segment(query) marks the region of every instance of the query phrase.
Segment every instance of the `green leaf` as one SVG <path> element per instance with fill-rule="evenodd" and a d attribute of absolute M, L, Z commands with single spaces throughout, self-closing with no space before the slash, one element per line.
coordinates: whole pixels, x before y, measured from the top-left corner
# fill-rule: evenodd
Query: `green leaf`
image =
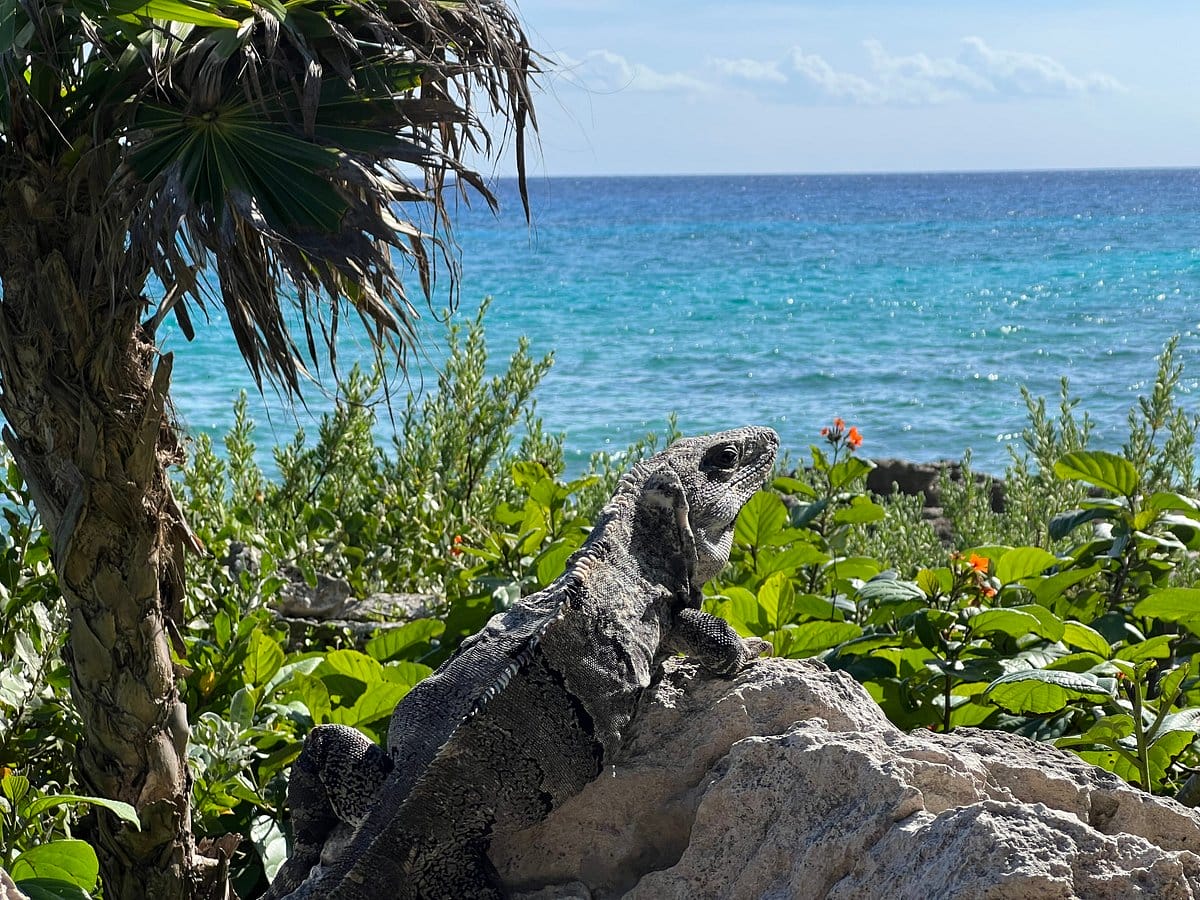
<path fill-rule="evenodd" d="M 1182 731 L 1164 734 L 1161 740 L 1152 743 L 1147 753 L 1147 759 L 1151 782 L 1145 789 L 1162 786 L 1168 769 L 1174 760 L 1192 745 L 1195 736 L 1190 732 Z M 1140 784 L 1141 778 L 1135 755 L 1123 747 L 1118 750 L 1098 751 L 1078 750 L 1077 754 L 1087 762 L 1109 770 L 1132 784 Z"/>
<path fill-rule="evenodd" d="M 1102 565 L 1097 563 L 1083 568 L 1070 568 L 1052 575 L 1041 577 L 1030 581 L 1027 585 L 1039 603 L 1048 606 L 1061 596 L 1067 589 L 1085 581 L 1100 571 Z"/>
<path fill-rule="evenodd" d="M 1170 510 L 1188 512 L 1200 511 L 1200 505 L 1196 500 L 1174 492 L 1156 492 L 1144 500 L 1144 508 L 1161 511 L 1166 511 Z"/>
<path fill-rule="evenodd" d="M 760 636 L 770 629 L 760 620 L 761 610 L 756 594 L 745 588 L 738 586 L 728 586 L 723 588 L 723 595 L 706 600 L 705 608 L 711 613 L 728 621 L 741 636 Z"/>
<path fill-rule="evenodd" d="M 1132 735 L 1134 728 L 1134 722 L 1132 717 L 1126 714 L 1117 714 L 1104 717 L 1096 722 L 1081 735 L 1066 737 L 1054 742 L 1057 747 L 1074 747 L 1095 744 L 1114 745 L 1119 741 Z"/>
<path fill-rule="evenodd" d="M 756 572 L 760 577 L 779 572 L 793 573 L 800 568 L 812 565 L 821 565 L 829 561 L 830 557 L 812 544 L 801 541 L 781 551 L 760 550 L 756 563 Z"/>
<path fill-rule="evenodd" d="M 780 628 L 789 621 L 794 603 L 794 588 L 785 573 L 779 572 L 768 578 L 758 590 L 759 620 L 769 631 Z"/>
<path fill-rule="evenodd" d="M 917 573 L 916 584 L 927 596 L 932 596 L 936 593 L 948 593 L 952 586 L 952 576 L 950 570 L 945 567 L 934 569 L 923 568 Z"/>
<path fill-rule="evenodd" d="M 126 802 L 86 795 L 68 794 L 59 794 L 39 798 L 28 805 L 22 812 L 28 818 L 32 818 L 47 810 L 57 806 L 79 803 L 100 807 L 109 810 L 122 821 L 140 830 L 140 820 L 134 807 Z"/>
<path fill-rule="evenodd" d="M 1040 573 L 1059 562 L 1056 556 L 1041 548 L 1029 546 L 1023 546 L 1007 551 L 996 562 L 994 575 L 1003 584 L 1008 584 Z"/>
<path fill-rule="evenodd" d="M 829 479 L 833 490 L 839 491 L 856 481 L 866 476 L 874 467 L 872 463 L 855 456 L 850 456 L 836 463 L 829 471 Z"/>
<path fill-rule="evenodd" d="M 1109 517 L 1109 511 L 1101 508 L 1091 508 L 1066 511 L 1053 516 L 1048 523 L 1048 532 L 1050 537 L 1055 540 L 1060 540 L 1064 538 L 1080 525 L 1099 519 L 1105 519 Z"/>
<path fill-rule="evenodd" d="M 383 667 L 378 661 L 363 653 L 347 649 L 332 651 L 326 655 L 325 661 L 334 671 L 369 685 L 372 685 L 383 680 Z"/>
<path fill-rule="evenodd" d="M 853 623 L 828 621 L 810 621 L 788 629 L 791 637 L 786 651 L 790 658 L 805 658 L 858 637 L 862 635 L 862 628 Z"/>
<path fill-rule="evenodd" d="M 866 635 L 851 639 L 842 643 L 838 648 L 838 655 L 843 656 L 857 656 L 869 653 L 879 649 L 901 647 L 906 643 L 903 635 L 885 633 Z"/>
<path fill-rule="evenodd" d="M 1059 640 L 1064 634 L 1064 623 L 1043 607 L 1035 605 L 1026 605 L 1017 607 L 986 610 L 968 619 L 969 627 L 976 633 L 1000 632 L 1015 638 L 1019 638 L 1029 634 L 1035 634 L 1053 641 Z"/>
<path fill-rule="evenodd" d="M 878 521 L 884 518 L 886 514 L 884 508 L 865 496 L 859 495 L 854 497 L 849 506 L 836 510 L 833 516 L 834 524 L 864 524 Z"/>
<path fill-rule="evenodd" d="M 1169 670 L 1162 675 L 1159 685 L 1158 696 L 1158 702 L 1173 705 L 1177 698 L 1183 683 L 1190 670 L 1190 660 Z"/>
<path fill-rule="evenodd" d="M 797 494 L 814 500 L 817 496 L 816 491 L 806 483 L 796 478 L 789 476 L 777 476 L 772 483 L 772 488 L 777 491 L 788 494 Z"/>
<path fill-rule="evenodd" d="M 264 872 L 268 879 L 273 879 L 288 857 L 288 850 L 286 837 L 278 822 L 272 816 L 258 815 L 251 820 L 250 837 L 262 860 Z"/>
<path fill-rule="evenodd" d="M 1129 644 L 1116 652 L 1115 658 L 1134 663 L 1139 663 L 1149 659 L 1168 659 L 1171 655 L 1171 641 L 1175 639 L 1173 635 L 1158 635 L 1141 642 Z"/>
<path fill-rule="evenodd" d="M 319 656 L 311 656 L 287 663 L 281 667 L 263 689 L 263 696 L 270 696 L 279 688 L 283 686 L 296 676 L 300 674 L 311 674 L 323 662 Z"/>
<path fill-rule="evenodd" d="M 550 584 L 564 572 L 567 560 L 577 548 L 567 543 L 557 543 L 550 547 L 540 555 L 537 562 L 536 571 L 539 584 L 544 586 Z"/>
<path fill-rule="evenodd" d="M 445 630 L 444 622 L 433 619 L 418 619 L 394 628 L 388 628 L 369 640 L 364 649 L 374 659 L 385 662 L 399 657 L 411 648 L 428 642 L 442 635 Z"/>
<path fill-rule="evenodd" d="M 91 894 L 76 884 L 59 879 L 45 878 L 29 878 L 15 881 L 18 888 L 29 900 L 91 900 Z"/>
<path fill-rule="evenodd" d="M 1056 658 L 1049 662 L 1039 664 L 1041 668 L 1049 670 L 1062 670 L 1076 672 L 1094 672 L 1098 666 L 1104 665 L 1105 658 L 1089 651 L 1069 653 Z"/>
<path fill-rule="evenodd" d="M 257 700 L 254 690 L 242 687 L 235 692 L 231 700 L 229 712 L 229 719 L 231 723 L 240 729 L 244 730 L 250 727 L 253 723 L 254 714 Z"/>
<path fill-rule="evenodd" d="M 1200 708 L 1191 707 L 1174 712 L 1165 716 L 1158 730 L 1157 735 L 1163 735 L 1173 732 L 1183 732 L 1200 733 Z"/>
<path fill-rule="evenodd" d="M 1095 678 L 1086 674 L 1055 670 L 1031 669 L 1006 674 L 992 681 L 984 692 L 992 701 L 1014 713 L 1026 713 L 1041 714 L 1057 712 L 1067 707 L 1073 700 L 1082 699 L 1094 702 L 1102 702 L 1112 698 L 1112 693 L 1100 686 Z"/>
<path fill-rule="evenodd" d="M 1173 622 L 1200 617 L 1200 588 L 1191 588 L 1171 587 L 1157 590 L 1133 606 L 1133 615 L 1142 617 L 1155 618 Z"/>
<path fill-rule="evenodd" d="M 1108 642 L 1101 634 L 1090 627 L 1076 621 L 1066 621 L 1064 625 L 1063 642 L 1067 644 L 1098 655 L 1106 660 L 1111 654 L 1111 648 Z"/>
<path fill-rule="evenodd" d="M 339 707 L 332 710 L 330 716 L 331 722 L 352 727 L 360 727 L 367 726 L 378 719 L 391 715 L 396 706 L 411 689 L 411 685 L 401 683 L 381 681 L 362 693 L 351 708 Z"/>
<path fill-rule="evenodd" d="M 878 561 L 870 557 L 842 557 L 832 560 L 824 566 L 824 570 L 832 574 L 836 574 L 838 579 L 857 579 L 865 581 L 874 577 L 880 573 L 880 566 Z"/>
<path fill-rule="evenodd" d="M 789 523 L 796 528 L 805 528 L 819 517 L 829 505 L 829 500 L 821 499 L 814 502 L 796 507 L 789 513 Z"/>
<path fill-rule="evenodd" d="M 8 871 L 15 881 L 38 878 L 59 880 L 76 886 L 85 891 L 92 891 L 97 885 L 99 866 L 96 854 L 90 845 L 84 841 L 75 839 L 57 839 L 29 848 L 18 855 Z"/>
<path fill-rule="evenodd" d="M 766 491 L 758 491 L 746 504 L 738 516 L 735 527 L 735 540 L 739 545 L 757 548 L 771 545 L 772 538 L 782 531 L 788 520 L 787 508 L 778 496 Z"/>
<path fill-rule="evenodd" d="M 314 724 L 321 724 L 329 721 L 332 703 L 328 687 L 319 677 L 301 672 L 295 679 L 297 690 L 309 712 Z"/>
<path fill-rule="evenodd" d="M 0 792 L 15 805 L 19 805 L 30 789 L 30 782 L 27 777 L 7 770 L 0 780 Z"/>
<path fill-rule="evenodd" d="M 246 658 L 243 667 L 243 674 L 247 684 L 257 687 L 268 683 L 279 670 L 285 659 L 285 653 L 276 641 L 259 629 L 251 634 Z"/>
<path fill-rule="evenodd" d="M 1106 451 L 1075 451 L 1059 458 L 1054 465 L 1054 472 L 1060 479 L 1081 481 L 1122 496 L 1133 496 L 1137 494 L 1140 480 L 1136 467 L 1125 458 Z"/>
<path fill-rule="evenodd" d="M 425 664 L 408 661 L 389 662 L 383 669 L 384 680 L 390 683 L 401 684 L 411 687 L 430 675 L 433 670 Z"/>
<path fill-rule="evenodd" d="M 794 617 L 805 617 L 824 620 L 833 620 L 838 618 L 838 608 L 835 603 L 826 597 L 809 593 L 794 595 L 793 604 Z"/>
<path fill-rule="evenodd" d="M 861 600 L 874 604 L 886 604 L 901 603 L 913 600 L 926 601 L 926 595 L 916 583 L 893 578 L 883 578 L 877 577 L 863 584 L 858 591 L 858 595 Z"/>
<path fill-rule="evenodd" d="M 18 14 L 21 10 L 18 0 L 0 0 L 0 55 L 6 54 L 13 50 L 16 39 Z"/>

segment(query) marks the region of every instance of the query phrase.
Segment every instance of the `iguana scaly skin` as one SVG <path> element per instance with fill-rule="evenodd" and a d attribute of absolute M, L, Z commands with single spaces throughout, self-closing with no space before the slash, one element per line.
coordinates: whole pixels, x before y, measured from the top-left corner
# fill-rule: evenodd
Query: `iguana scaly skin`
<path fill-rule="evenodd" d="M 329 724 L 313 728 L 294 767 L 288 789 L 294 836 L 293 851 L 265 898 L 360 900 L 504 897 L 500 882 L 486 855 L 493 829 L 518 829 L 538 821 L 593 779 L 617 756 L 640 696 L 664 658 L 679 650 L 721 676 L 734 674 L 770 647 L 761 641 L 741 639 L 726 622 L 701 611 L 701 587 L 728 562 L 737 512 L 763 484 L 774 462 L 779 438 L 770 428 L 748 427 L 680 441 L 626 473 L 586 541 L 554 583 L 492 618 L 480 632 L 464 641 L 456 654 L 400 701 L 391 719 L 386 753 L 353 729 Z"/>

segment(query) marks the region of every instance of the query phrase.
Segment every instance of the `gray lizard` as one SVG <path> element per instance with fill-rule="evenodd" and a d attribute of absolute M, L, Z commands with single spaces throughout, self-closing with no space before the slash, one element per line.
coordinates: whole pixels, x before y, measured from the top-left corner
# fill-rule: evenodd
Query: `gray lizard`
<path fill-rule="evenodd" d="M 740 638 L 726 622 L 701 611 L 701 587 L 728 562 L 737 513 L 766 480 L 776 456 L 778 437 L 769 427 L 748 427 L 678 441 L 624 475 L 589 536 L 554 583 L 499 614 L 397 705 L 390 722 L 386 752 L 353 729 L 329 724 L 312 729 L 293 768 L 288 790 L 294 837 L 293 851 L 264 898 L 360 900 L 504 897 L 498 878 L 486 855 L 493 829 L 518 829 L 538 821 L 596 777 L 617 755 L 642 693 L 665 657 L 681 651 L 715 674 L 732 675 L 770 648 L 764 641 Z"/>

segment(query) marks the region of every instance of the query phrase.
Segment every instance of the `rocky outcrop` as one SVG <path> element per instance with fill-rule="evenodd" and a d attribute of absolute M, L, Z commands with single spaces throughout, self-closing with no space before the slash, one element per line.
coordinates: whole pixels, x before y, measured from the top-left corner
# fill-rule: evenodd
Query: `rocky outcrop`
<path fill-rule="evenodd" d="M 4 869 L 0 868 L 0 900 L 31 900 L 24 893 L 19 890 L 9 874 Z"/>
<path fill-rule="evenodd" d="M 949 735 L 899 732 L 855 681 L 812 661 L 765 660 L 731 681 L 706 678 L 685 661 L 671 661 L 661 682 L 647 693 L 633 736 L 621 761 L 538 826 L 494 839 L 492 858 L 510 886 L 529 897 L 660 898 L 990 898 L 1200 898 L 1200 815 L 1170 800 L 1156 799 L 1065 752 L 1006 733 L 964 729 Z"/>

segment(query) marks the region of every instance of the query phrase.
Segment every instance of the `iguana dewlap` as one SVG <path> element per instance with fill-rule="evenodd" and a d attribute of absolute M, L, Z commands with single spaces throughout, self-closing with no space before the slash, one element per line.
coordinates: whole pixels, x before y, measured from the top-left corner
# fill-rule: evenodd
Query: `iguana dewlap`
<path fill-rule="evenodd" d="M 295 848 L 264 899 L 381 900 L 388 898 L 499 898 L 505 895 L 486 854 L 493 829 L 516 829 L 537 822 L 590 781 L 615 759 L 641 696 L 664 657 L 681 651 L 720 676 L 736 673 L 770 646 L 761 641 L 740 638 L 726 622 L 701 611 L 701 587 L 727 563 L 737 514 L 768 477 L 778 449 L 778 436 L 770 428 L 749 427 L 678 441 L 624 475 L 586 541 L 554 583 L 499 614 L 397 705 L 390 723 L 386 753 L 353 728 L 320 725 L 309 734 L 288 785 Z"/>

